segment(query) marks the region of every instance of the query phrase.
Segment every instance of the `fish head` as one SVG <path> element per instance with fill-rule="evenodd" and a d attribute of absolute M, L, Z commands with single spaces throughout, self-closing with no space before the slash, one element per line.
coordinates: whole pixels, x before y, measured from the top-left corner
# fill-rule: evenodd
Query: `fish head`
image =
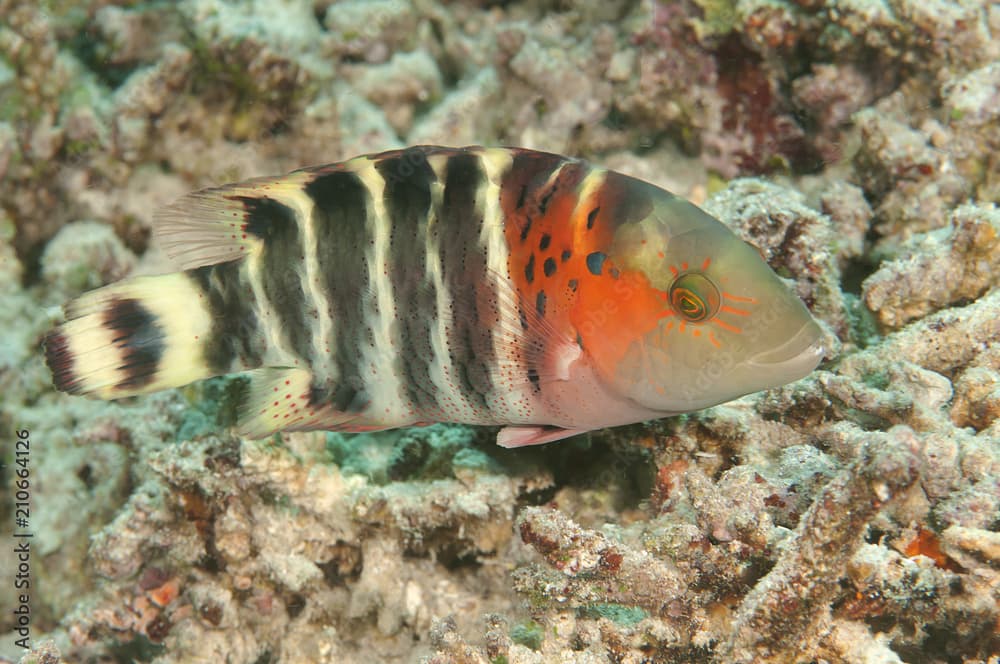
<path fill-rule="evenodd" d="M 702 409 L 754 392 L 786 384 L 808 375 L 824 357 L 823 332 L 802 301 L 769 266 L 758 251 L 718 220 L 683 199 L 651 186 L 646 216 L 617 227 L 607 258 L 621 268 L 621 275 L 632 275 L 632 282 L 618 292 L 621 309 L 654 306 L 657 310 L 641 324 L 624 316 L 628 329 L 617 332 L 626 336 L 607 372 L 615 390 L 645 409 L 668 414 Z"/>

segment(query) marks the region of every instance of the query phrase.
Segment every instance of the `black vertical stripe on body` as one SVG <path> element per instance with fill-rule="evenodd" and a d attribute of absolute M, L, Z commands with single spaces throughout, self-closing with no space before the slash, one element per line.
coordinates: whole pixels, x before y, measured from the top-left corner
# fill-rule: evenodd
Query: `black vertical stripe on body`
<path fill-rule="evenodd" d="M 138 300 L 127 298 L 115 298 L 109 302 L 104 312 L 103 324 L 110 331 L 112 344 L 120 349 L 122 362 L 118 368 L 124 376 L 115 387 L 121 390 L 133 390 L 144 387 L 154 380 L 165 350 L 164 333 L 155 315 Z"/>
<path fill-rule="evenodd" d="M 420 413 L 433 414 L 439 409 L 431 371 L 435 358 L 431 332 L 437 329 L 438 323 L 436 312 L 437 291 L 434 283 L 427 278 L 427 230 L 432 200 L 431 187 L 437 178 L 426 157 L 425 151 L 419 148 L 411 148 L 377 161 L 375 167 L 385 182 L 383 197 L 390 230 L 387 263 L 396 311 L 397 324 L 394 328 L 395 362 L 396 372 L 413 407 Z"/>
<path fill-rule="evenodd" d="M 320 172 L 304 189 L 315 204 L 312 221 L 317 247 L 317 260 L 330 309 L 334 334 L 333 362 L 335 366 L 335 383 L 311 392 L 315 398 L 341 412 L 360 412 L 370 400 L 359 368 L 362 357 L 361 345 L 368 342 L 369 332 L 366 327 L 365 300 L 371 291 L 368 263 L 373 240 L 367 228 L 367 217 L 372 207 L 370 194 L 357 174 L 347 171 Z"/>
<path fill-rule="evenodd" d="M 266 348 L 266 342 L 251 300 L 246 299 L 249 289 L 244 270 L 245 263 L 240 260 L 193 269 L 187 273 L 204 296 L 212 323 L 208 338 L 203 342 L 203 361 L 214 374 L 226 373 L 234 370 L 260 367 Z"/>
<path fill-rule="evenodd" d="M 266 196 L 249 196 L 235 195 L 227 197 L 231 200 L 239 201 L 243 204 L 245 212 L 245 221 L 243 229 L 248 233 L 262 240 L 267 241 L 275 231 L 290 222 L 295 223 L 295 214 L 292 209 L 280 202 Z"/>
<path fill-rule="evenodd" d="M 304 248 L 296 212 L 282 203 L 268 198 L 239 197 L 244 203 L 248 214 L 247 229 L 263 240 L 263 246 L 260 264 L 260 279 L 267 306 L 276 313 L 281 331 L 288 340 L 292 350 L 305 364 L 310 361 L 314 353 L 312 345 L 313 327 L 309 310 L 313 306 L 307 303 L 302 285 L 302 276 L 305 271 Z"/>
<path fill-rule="evenodd" d="M 489 274 L 486 249 L 479 241 L 484 219 L 484 201 L 476 199 L 478 192 L 487 177 L 478 154 L 459 153 L 450 157 L 446 164 L 438 231 L 439 248 L 443 281 L 455 309 L 447 333 L 450 359 L 460 378 L 462 394 L 478 407 L 487 408 L 489 395 L 493 388 L 491 372 L 495 360 L 492 339 L 493 330 L 499 321 L 499 305 L 496 284 Z"/>
<path fill-rule="evenodd" d="M 505 223 L 512 224 L 519 232 L 520 241 L 526 241 L 534 220 L 543 213 L 539 205 L 541 197 L 540 191 L 549 180 L 554 172 L 567 161 L 565 157 L 549 153 L 514 149 L 511 166 L 502 179 L 501 188 L 501 207 Z"/>

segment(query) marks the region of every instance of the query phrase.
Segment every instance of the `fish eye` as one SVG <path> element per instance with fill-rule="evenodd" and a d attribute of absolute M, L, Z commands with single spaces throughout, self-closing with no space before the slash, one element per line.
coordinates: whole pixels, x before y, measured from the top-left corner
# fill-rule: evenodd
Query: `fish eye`
<path fill-rule="evenodd" d="M 669 289 L 669 300 L 673 309 L 677 314 L 688 322 L 697 323 L 706 321 L 714 317 L 719 309 L 721 300 L 719 291 L 715 284 L 703 274 L 697 273 L 687 273 L 679 276 L 674 280 Z"/>

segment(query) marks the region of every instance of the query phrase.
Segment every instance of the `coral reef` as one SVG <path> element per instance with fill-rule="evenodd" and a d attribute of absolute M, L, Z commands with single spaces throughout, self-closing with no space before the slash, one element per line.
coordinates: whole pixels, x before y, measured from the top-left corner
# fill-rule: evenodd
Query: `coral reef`
<path fill-rule="evenodd" d="M 862 284 L 865 303 L 884 326 L 896 327 L 946 306 L 974 299 L 1000 284 L 1000 213 L 995 206 L 964 205 L 954 210 L 946 233 L 936 232 L 915 236 L 908 244 L 919 248 L 886 263 Z"/>
<path fill-rule="evenodd" d="M 1000 639 L 1000 5 L 984 0 L 705 0 L 613 2 L 382 0 L 185 0 L 176 3 L 0 2 L 0 440 L 30 429 L 32 446 L 32 651 L 14 646 L 14 596 L 0 592 L 0 661 L 458 662 L 996 662 Z M 590 434 L 539 448 L 506 451 L 493 445 L 494 431 L 445 426 L 357 435 L 298 433 L 252 442 L 230 433 L 242 379 L 215 379 L 176 391 L 109 404 L 54 393 L 38 349 L 68 298 L 126 275 L 171 269 L 150 235 L 152 210 L 190 189 L 416 143 L 519 145 L 577 155 L 654 182 L 705 206 L 756 248 L 803 299 L 826 330 L 826 362 L 806 379 L 698 413 Z M 0 491 L 0 536 L 11 542 L 13 492 Z M 0 584 L 17 565 L 12 546 L 0 546 Z M 12 451 L 0 447 L 0 481 L 11 486 Z"/>

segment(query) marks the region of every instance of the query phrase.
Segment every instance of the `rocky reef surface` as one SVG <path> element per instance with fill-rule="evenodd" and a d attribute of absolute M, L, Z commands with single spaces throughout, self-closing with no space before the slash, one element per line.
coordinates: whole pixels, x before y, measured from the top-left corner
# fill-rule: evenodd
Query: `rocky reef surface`
<path fill-rule="evenodd" d="M 4 487 L 13 487 L 15 431 L 31 431 L 32 652 L 16 648 L 12 490 L 0 491 L 0 661 L 45 662 L 760 662 L 997 663 L 1000 643 L 1000 9 L 989 0 L 603 0 L 463 0 L 184 0 L 174 3 L 0 0 L 0 469 Z M 654 182 L 703 205 L 757 247 L 825 324 L 831 350 L 821 368 L 802 381 L 688 416 L 599 432 L 541 448 L 510 451 L 494 447 L 492 430 L 442 426 L 353 437 L 311 432 L 252 442 L 229 433 L 240 381 L 220 379 L 154 396 L 107 404 L 55 393 L 39 353 L 41 338 L 68 298 L 126 275 L 171 269 L 150 236 L 151 210 L 191 189 L 417 143 L 517 145 L 576 155 Z"/>

